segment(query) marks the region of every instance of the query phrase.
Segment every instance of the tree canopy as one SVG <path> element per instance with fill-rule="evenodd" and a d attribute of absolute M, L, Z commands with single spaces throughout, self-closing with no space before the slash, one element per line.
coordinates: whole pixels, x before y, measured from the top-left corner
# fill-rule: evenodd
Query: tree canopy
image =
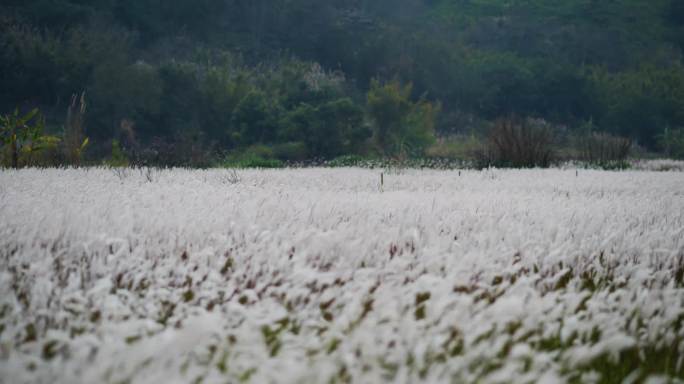
<path fill-rule="evenodd" d="M 44 0 L 28 1 L 8 0 L 0 6 L 0 113 L 37 108 L 44 112 L 48 131 L 61 129 L 71 96 L 85 92 L 88 98 L 87 134 L 94 138 L 91 151 L 105 155 L 114 139 L 133 154 L 158 153 L 183 139 L 215 151 L 231 151 L 250 146 L 296 144 L 301 156 L 329 157 L 362 151 L 393 152 L 402 140 L 409 140 L 412 148 L 425 148 L 433 133 L 442 134 L 480 132 L 488 121 L 511 115 L 538 118 L 572 129 L 590 122 L 599 130 L 629 137 L 655 151 L 664 132 L 684 126 L 684 7 L 680 0 L 566 0 L 222 0 Z"/>

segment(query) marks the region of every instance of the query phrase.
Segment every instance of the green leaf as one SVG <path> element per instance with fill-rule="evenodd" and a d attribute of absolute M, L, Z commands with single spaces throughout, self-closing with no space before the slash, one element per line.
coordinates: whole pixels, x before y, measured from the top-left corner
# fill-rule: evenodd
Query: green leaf
<path fill-rule="evenodd" d="M 23 125 L 25 125 L 35 117 L 39 112 L 40 111 L 36 108 L 35 108 L 29 112 L 24 116 L 18 120 L 17 125 L 25 126 Z"/>
<path fill-rule="evenodd" d="M 89 143 L 89 139 L 90 138 L 86 137 L 80 147 L 80 151 L 84 150 L 84 149 Z"/>

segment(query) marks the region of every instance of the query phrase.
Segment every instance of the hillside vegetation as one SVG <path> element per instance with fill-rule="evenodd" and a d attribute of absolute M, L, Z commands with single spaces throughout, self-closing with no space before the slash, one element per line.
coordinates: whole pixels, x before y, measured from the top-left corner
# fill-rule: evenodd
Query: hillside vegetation
<path fill-rule="evenodd" d="M 486 138 L 498 118 L 542 120 L 563 137 L 599 131 L 626 138 L 649 151 L 661 151 L 671 157 L 684 156 L 684 69 L 682 62 L 684 43 L 684 5 L 678 0 L 553 1 L 547 0 L 326 0 L 171 0 L 162 2 L 150 0 L 8 0 L 0 8 L 0 114 L 39 109 L 45 116 L 45 128 L 48 134 L 63 134 L 73 95 L 83 95 L 88 107 L 83 117 L 82 136 L 91 139 L 84 153 L 91 162 L 123 155 L 130 162 L 172 165 L 206 165 L 248 158 L 281 160 L 330 159 L 341 155 L 384 156 L 422 156 L 427 153 L 445 153 L 435 149 L 435 137 L 452 136 Z"/>

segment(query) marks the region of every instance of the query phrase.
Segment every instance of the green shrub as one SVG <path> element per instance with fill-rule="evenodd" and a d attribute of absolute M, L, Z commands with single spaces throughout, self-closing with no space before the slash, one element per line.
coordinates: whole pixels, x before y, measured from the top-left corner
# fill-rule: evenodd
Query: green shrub
<path fill-rule="evenodd" d="M 271 143 L 275 141 L 278 128 L 278 122 L 282 112 L 281 107 L 275 99 L 260 91 L 251 91 L 238 103 L 233 113 L 232 122 L 239 133 L 241 144 L 248 145 L 259 143 Z"/>
<path fill-rule="evenodd" d="M 306 144 L 303 142 L 284 142 L 286 143 L 277 144 L 273 146 L 273 153 L 275 157 L 281 160 L 288 161 L 302 161 L 308 159 L 308 153 Z"/>
<path fill-rule="evenodd" d="M 111 147 L 111 154 L 110 158 L 105 160 L 105 165 L 112 167 L 127 167 L 130 163 L 128 158 L 124 152 L 121 148 L 118 140 L 113 140 Z"/>
<path fill-rule="evenodd" d="M 258 145 L 253 145 L 247 148 L 243 151 L 242 155 L 246 157 L 260 157 L 266 159 L 271 159 L 275 157 L 274 151 L 271 147 L 260 144 L 256 144 Z"/>
<path fill-rule="evenodd" d="M 482 147 L 482 143 L 480 139 L 474 135 L 459 135 L 445 138 L 440 138 L 432 145 L 426 149 L 425 154 L 427 158 L 457 160 L 474 160 L 477 150 Z"/>
<path fill-rule="evenodd" d="M 276 158 L 273 149 L 264 145 L 254 145 L 242 151 L 234 153 L 226 157 L 221 164 L 223 167 L 234 168 L 282 168 L 284 165 L 282 161 Z"/>
<path fill-rule="evenodd" d="M 240 160 L 237 164 L 239 168 L 283 168 L 284 166 L 283 162 L 277 159 L 268 159 L 257 157 L 248 157 Z"/>
<path fill-rule="evenodd" d="M 342 98 L 315 105 L 303 103 L 293 110 L 287 113 L 281 123 L 280 136 L 288 140 L 299 141 L 305 143 L 308 155 L 321 158 L 328 158 L 355 151 L 370 135 L 370 131 L 363 123 L 363 110 L 349 98 Z"/>
<path fill-rule="evenodd" d="M 60 139 L 54 136 L 46 135 L 43 132 L 45 124 L 44 118 L 38 109 L 34 109 L 24 115 L 20 114 L 17 108 L 13 113 L 8 115 L 0 116 L 0 141 L 3 145 L 0 155 L 1 164 L 4 166 L 10 166 L 14 168 L 21 166 L 33 165 L 33 161 L 36 153 L 48 148 L 56 146 Z"/>
<path fill-rule="evenodd" d="M 361 156 L 357 155 L 344 155 L 335 158 L 332 160 L 325 163 L 326 166 L 333 167 L 356 167 L 364 164 L 367 160 Z"/>

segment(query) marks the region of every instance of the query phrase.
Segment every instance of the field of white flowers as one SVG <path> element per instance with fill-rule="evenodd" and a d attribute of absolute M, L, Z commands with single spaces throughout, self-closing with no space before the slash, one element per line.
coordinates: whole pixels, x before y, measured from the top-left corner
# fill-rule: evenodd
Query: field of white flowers
<path fill-rule="evenodd" d="M 340 383 L 411 382 L 500 383 L 676 382 L 684 376 L 684 172 L 564 170 L 386 171 L 380 187 L 380 170 L 341 169 L 259 170 L 30 170 L 0 170 L 0 383 Z"/>

